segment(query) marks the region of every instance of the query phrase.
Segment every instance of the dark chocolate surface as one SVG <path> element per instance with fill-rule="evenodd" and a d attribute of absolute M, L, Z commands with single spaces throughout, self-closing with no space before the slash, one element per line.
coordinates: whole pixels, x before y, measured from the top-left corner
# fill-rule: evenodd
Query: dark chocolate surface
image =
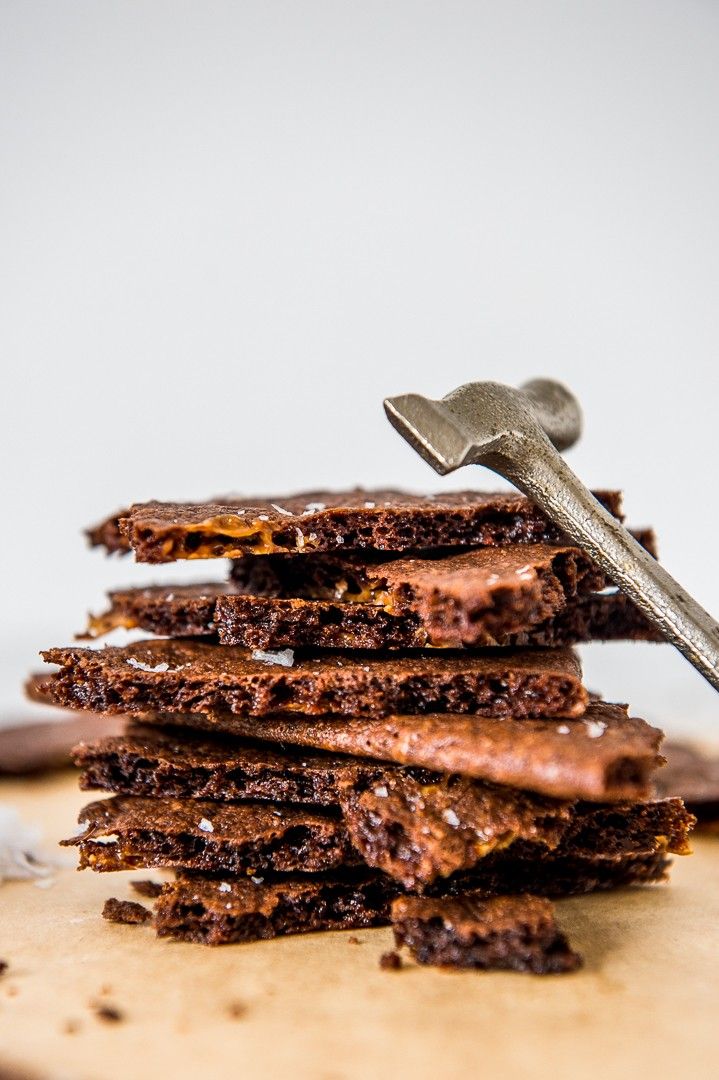
<path fill-rule="evenodd" d="M 529 500 L 515 493 L 497 494 L 468 491 L 426 497 L 390 490 L 367 491 L 356 489 L 344 492 L 310 492 L 270 499 L 232 497 L 196 504 L 152 502 L 137 504 L 88 530 L 90 544 L 104 546 L 109 552 L 133 550 L 138 561 L 158 563 L 190 558 L 237 557 L 247 554 L 371 549 L 395 551 L 442 546 L 482 546 L 522 542 L 561 542 L 561 534 Z M 597 497 L 616 517 L 621 515 L 621 498 L 617 492 L 597 492 Z"/>
<path fill-rule="evenodd" d="M 498 716 L 575 716 L 583 714 L 589 696 L 582 685 L 579 659 L 569 650 L 502 650 L 452 653 L 443 650 L 378 657 L 374 654 L 335 653 L 298 657 L 287 667 L 271 656 L 268 663 L 233 647 L 215 646 L 192 641 L 150 640 L 123 647 L 50 649 L 42 654 L 46 661 L 60 665 L 60 671 L 50 676 L 45 685 L 57 704 L 106 712 L 161 710 L 200 712 L 218 709 L 258 717 L 284 710 L 302 714 L 379 715 L 395 712 L 454 712 Z"/>

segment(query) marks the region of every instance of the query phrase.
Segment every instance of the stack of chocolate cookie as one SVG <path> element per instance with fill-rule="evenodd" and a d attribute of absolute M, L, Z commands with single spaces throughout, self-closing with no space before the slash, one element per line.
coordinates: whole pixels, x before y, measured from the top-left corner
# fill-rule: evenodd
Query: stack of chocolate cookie
<path fill-rule="evenodd" d="M 34 694 L 77 709 L 128 714 L 126 733 L 77 747 L 82 787 L 114 793 L 83 810 L 77 837 L 81 866 L 104 871 L 165 866 L 176 870 L 157 900 L 155 922 L 159 935 L 216 944 L 302 931 L 385 924 L 394 910 L 397 937 L 423 961 L 567 971 L 576 963 L 543 898 L 663 879 L 671 852 L 685 854 L 692 820 L 679 799 L 652 799 L 661 733 L 619 706 L 589 699 L 572 644 L 595 640 L 656 640 L 656 634 L 632 604 L 525 497 L 468 492 L 430 497 L 359 491 L 193 504 L 139 504 L 90 531 L 91 542 L 149 563 L 222 558 L 232 561 L 224 582 L 114 591 L 108 611 L 90 620 L 89 637 L 121 627 L 160 635 L 123 647 L 50 649 L 43 657 L 59 669 L 34 684 Z M 612 513 L 620 515 L 618 494 L 597 494 Z M 640 541 L 652 550 L 652 533 L 643 532 Z"/>

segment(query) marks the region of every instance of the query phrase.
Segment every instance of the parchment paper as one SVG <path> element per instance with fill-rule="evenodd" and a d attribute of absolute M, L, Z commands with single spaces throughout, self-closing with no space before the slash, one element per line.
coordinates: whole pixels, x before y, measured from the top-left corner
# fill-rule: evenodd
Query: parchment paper
<path fill-rule="evenodd" d="M 157 940 L 150 926 L 119 926 L 104 922 L 99 913 L 107 896 L 140 899 L 129 890 L 128 879 L 162 875 L 143 872 L 112 875 L 59 869 L 50 888 L 16 882 L 0 886 L 0 956 L 10 967 L 0 979 L 0 1074 L 93 1080 L 178 1078 L 284 1077 L 332 1080 L 348 1077 L 479 1077 L 518 1078 L 715 1077 L 719 1059 L 719 840 L 696 840 L 693 857 L 676 860 L 672 884 L 561 901 L 560 920 L 587 961 L 577 975 L 542 978 L 517 974 L 444 972 L 408 964 L 398 973 L 378 969 L 379 954 L 391 947 L 390 930 L 358 931 L 359 944 L 351 944 L 349 933 L 315 935 L 213 949 Z M 0 802 L 16 806 L 25 820 L 43 825 L 48 847 L 74 830 L 77 810 L 89 797 L 76 789 L 76 776 L 70 772 L 43 780 L 0 782 Z M 102 1021 L 94 1008 L 103 1001 L 122 1012 L 121 1022 Z"/>

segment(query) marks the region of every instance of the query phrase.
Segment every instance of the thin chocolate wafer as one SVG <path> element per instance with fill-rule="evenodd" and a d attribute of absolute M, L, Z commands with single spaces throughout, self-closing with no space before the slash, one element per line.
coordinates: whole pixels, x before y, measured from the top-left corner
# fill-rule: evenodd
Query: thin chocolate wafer
<path fill-rule="evenodd" d="M 356 489 L 344 492 L 310 492 L 268 499 L 231 497 L 197 504 L 153 502 L 136 504 L 88 530 L 89 542 L 115 552 L 133 550 L 137 561 L 159 563 L 181 559 L 227 557 L 277 552 L 306 553 L 313 551 L 364 550 L 400 551 L 441 546 L 483 546 L 522 542 L 562 542 L 561 532 L 526 497 L 513 493 L 491 494 L 469 491 L 422 497 L 398 491 Z M 618 492 L 596 492 L 596 497 L 616 516 L 621 518 L 621 498 Z"/>
<path fill-rule="evenodd" d="M 510 633 L 500 632 L 500 623 L 506 620 L 498 612 L 481 615 L 459 634 L 447 625 L 437 633 L 426 625 L 418 613 L 394 614 L 375 604 L 324 600 L 275 598 L 237 593 L 227 584 L 178 586 L 157 586 L 111 592 L 109 609 L 97 616 L 91 616 L 84 637 L 95 638 L 118 628 L 139 630 L 173 638 L 195 637 L 253 649 L 319 648 L 401 650 L 440 645 L 451 640 L 458 645 L 473 644 L 563 646 L 595 641 L 620 640 L 661 641 L 662 637 L 629 599 L 619 592 L 588 594 L 570 600 L 553 615 L 530 626 L 530 620 L 543 615 L 543 609 L 530 605 L 521 613 L 515 604 L 505 625 L 524 617 L 528 628 Z"/>
<path fill-rule="evenodd" d="M 362 629 L 362 614 L 378 608 L 399 620 L 410 619 L 414 628 L 413 645 L 453 647 L 496 644 L 499 637 L 517 633 L 551 617 L 576 595 L 603 589 L 609 582 L 577 548 L 519 544 L 500 548 L 487 548 L 436 558 L 407 558 L 376 564 L 355 562 L 357 582 L 348 584 L 353 571 L 339 567 L 331 598 L 312 597 L 313 604 L 299 597 L 291 602 L 239 594 L 227 585 L 195 585 L 178 588 L 155 587 L 113 592 L 109 611 L 90 620 L 89 632 L 92 637 L 115 627 L 139 627 L 171 636 L 217 633 L 222 644 L 257 644 L 248 638 L 247 629 L 275 619 L 273 613 L 287 621 L 292 611 L 295 615 L 295 639 L 290 644 L 327 644 L 321 640 L 301 641 L 308 608 L 315 616 L 314 637 L 318 621 L 335 636 L 350 604 L 351 628 Z M 307 556 L 297 561 L 304 565 L 315 561 Z M 368 620 L 375 633 L 379 627 Z"/>
<path fill-rule="evenodd" d="M 384 874 L 358 870 L 331 874 L 294 876 L 260 882 L 237 877 L 179 872 L 176 880 L 165 885 L 157 903 L 155 924 L 158 935 L 184 941 L 218 945 L 321 930 L 354 929 L 389 923 L 389 903 L 398 894 L 399 886 Z M 652 884 L 666 879 L 668 860 L 663 853 L 609 861 L 548 856 L 513 858 L 503 852 L 487 857 L 482 863 L 480 896 L 488 896 L 530 891 L 555 898 L 620 887 Z M 436 885 L 437 890 L 458 889 L 460 895 L 478 891 L 477 873 Z"/>
<path fill-rule="evenodd" d="M 389 905 L 398 887 L 384 875 L 363 871 L 352 874 L 340 873 L 323 875 L 288 877 L 282 880 L 262 881 L 245 878 L 185 875 L 165 885 L 156 905 L 155 925 L 158 936 L 211 945 L 217 945 L 268 939 L 278 936 L 327 930 L 354 929 L 388 924 Z"/>
<path fill-rule="evenodd" d="M 267 870 L 286 872 L 317 872 L 358 862 L 340 820 L 326 811 L 259 803 L 235 804 L 193 800 L 152 799 L 118 796 L 90 804 L 81 811 L 79 822 L 84 828 L 80 834 L 62 842 L 79 849 L 81 869 L 89 867 L 100 872 L 141 867 L 183 867 L 258 875 Z"/>
<path fill-rule="evenodd" d="M 381 763 L 296 747 L 283 747 L 199 734 L 192 731 L 131 724 L 123 735 L 78 744 L 74 751 L 74 762 L 81 770 L 80 787 L 85 790 L 97 790 L 156 798 L 210 799 L 229 802 L 255 800 L 318 806 L 339 806 L 338 785 L 340 780 L 350 781 L 359 774 L 369 778 L 380 773 L 384 767 Z"/>
<path fill-rule="evenodd" d="M 294 659 L 292 654 L 245 654 L 236 648 L 189 641 L 151 640 L 127 646 L 101 649 L 52 649 L 42 654 L 45 660 L 61 667 L 45 683 L 57 704 L 108 712 L 155 710 L 203 712 L 218 709 L 251 716 L 264 716 L 284 709 L 298 714 L 380 715 L 395 712 L 463 712 L 489 716 L 581 716 L 589 698 L 581 682 L 580 660 L 569 650 L 487 650 L 480 652 L 428 652 L 384 656 L 338 652 Z"/>
<path fill-rule="evenodd" d="M 143 724 L 173 725 L 423 767 L 439 772 L 460 774 L 558 797 L 606 801 L 641 799 L 651 794 L 653 773 L 664 762 L 659 752 L 662 733 L 639 718 L 629 717 L 625 706 L 592 701 L 582 719 L 525 719 L 519 720 L 451 714 L 390 716 L 383 718 L 305 717 L 290 715 L 267 716 L 261 720 L 229 713 L 143 713 Z"/>

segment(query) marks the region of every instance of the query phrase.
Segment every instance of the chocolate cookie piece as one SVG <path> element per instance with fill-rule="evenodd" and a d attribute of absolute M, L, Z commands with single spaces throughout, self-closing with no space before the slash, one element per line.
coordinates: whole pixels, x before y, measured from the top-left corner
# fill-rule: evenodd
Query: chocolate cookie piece
<path fill-rule="evenodd" d="M 441 635 L 432 635 L 417 613 L 393 614 L 374 604 L 320 600 L 274 598 L 233 593 L 228 585 L 161 586 L 111 592 L 109 609 L 98 616 L 91 616 L 86 636 L 93 639 L 120 627 L 127 629 L 136 628 L 159 635 L 179 638 L 192 636 L 253 649 L 317 648 L 402 650 L 438 645 Z M 518 633 L 500 633 L 495 625 L 491 643 L 503 646 L 563 646 L 595 641 L 622 640 L 662 641 L 662 637 L 630 600 L 618 592 L 574 598 L 552 617 Z M 480 619 L 464 637 L 489 640 L 487 622 Z M 514 607 L 511 618 L 516 618 L 519 612 Z M 534 608 L 528 619 L 537 613 Z"/>
<path fill-rule="evenodd" d="M 383 771 L 381 764 L 344 756 L 291 747 L 283 748 L 245 742 L 230 738 L 200 736 L 194 732 L 132 725 L 124 735 L 78 745 L 74 751 L 74 762 L 83 770 L 79 784 L 83 790 L 98 789 L 117 793 L 159 798 L 190 798 L 229 801 L 255 800 L 318 806 L 338 806 L 338 783 L 340 778 L 348 781 L 359 775 L 370 777 Z"/>
<path fill-rule="evenodd" d="M 568 604 L 552 618 L 525 631 L 504 638 L 498 644 L 511 647 L 545 646 L 555 647 L 595 642 L 626 641 L 661 642 L 665 640 L 660 631 L 644 616 L 630 599 L 618 590 L 579 597 Z"/>
<path fill-rule="evenodd" d="M 477 549 L 470 552 L 455 548 L 435 548 L 402 553 L 371 550 L 338 553 L 318 552 L 306 557 L 284 554 L 272 554 L 261 557 L 250 555 L 231 561 L 230 579 L 237 592 L 271 598 L 366 602 L 371 600 L 382 580 L 383 569 L 392 572 L 392 564 L 397 562 L 400 572 L 409 572 L 415 579 L 418 571 L 434 562 L 440 568 L 459 555 L 477 555 Z M 529 549 L 525 543 L 494 546 L 495 555 L 514 552 L 516 547 L 524 552 L 525 566 L 539 556 L 538 574 L 547 569 L 547 553 L 578 552 L 581 567 L 592 568 L 597 578 L 593 587 L 599 589 L 610 584 L 579 549 L 537 541 Z M 653 557 L 657 558 L 657 538 L 652 528 L 631 530 L 633 536 Z M 561 575 L 563 568 L 561 557 L 555 570 Z M 573 593 L 580 582 L 575 581 Z M 492 554 L 490 550 L 487 555 L 491 562 Z M 572 581 L 570 577 L 567 582 L 571 589 Z M 477 568 L 481 575 L 482 563 Z"/>
<path fill-rule="evenodd" d="M 158 635 L 172 637 L 217 637 L 215 615 L 219 599 L 226 594 L 234 594 L 237 590 L 229 583 L 207 583 L 175 586 L 154 586 L 111 591 L 108 595 L 110 603 L 108 610 L 96 616 L 90 614 L 86 633 L 77 637 L 94 639 L 119 628 L 128 629 L 139 628 Z"/>
<path fill-rule="evenodd" d="M 572 950 L 565 936 L 556 925 L 554 908 L 549 900 L 527 894 L 486 899 L 469 895 L 453 899 L 438 899 L 403 896 L 394 899 L 391 909 L 392 926 L 397 947 L 407 947 L 417 963 L 451 967 L 510 970 L 540 974 L 550 974 L 576 971 L 582 964 L 580 956 Z"/>
<path fill-rule="evenodd" d="M 561 533 L 532 502 L 517 493 L 485 494 L 469 491 L 430 496 L 419 496 L 392 490 L 368 491 L 357 489 L 345 492 L 309 492 L 270 500 L 254 498 L 244 500 L 233 497 L 200 504 L 150 502 L 136 505 L 87 531 L 90 544 L 104 546 L 109 552 L 133 550 L 137 561 L 159 563 L 192 558 L 239 557 L 246 554 L 372 549 L 392 552 L 443 546 L 490 546 L 520 542 L 562 542 Z M 596 492 L 596 497 L 616 516 L 621 518 L 621 498 L 618 492 Z"/>
<path fill-rule="evenodd" d="M 252 875 L 269 870 L 316 872 L 358 862 L 341 822 L 327 812 L 268 804 L 233 804 L 193 800 L 151 799 L 119 796 L 90 804 L 81 811 L 79 822 L 86 827 L 81 834 L 64 841 L 62 845 L 78 847 L 80 855 L 80 870 L 89 867 L 98 871 L 175 866 Z"/>
<path fill-rule="evenodd" d="M 384 874 L 359 871 L 310 876 L 292 876 L 258 883 L 251 879 L 180 872 L 176 881 L 165 885 L 157 905 L 155 925 L 159 936 L 212 945 L 256 940 L 286 934 L 335 929 L 354 929 L 389 923 L 389 902 L 398 895 L 399 886 Z M 557 898 L 619 887 L 651 884 L 665 880 L 669 861 L 663 853 L 616 860 L 567 859 L 550 854 L 542 858 L 512 858 L 502 851 L 481 861 L 481 896 L 530 891 Z M 477 892 L 479 885 L 477 872 L 437 883 L 433 888 L 440 894 Z"/>
<path fill-rule="evenodd" d="M 592 859 L 545 851 L 540 847 L 519 842 L 507 850 L 489 854 L 474 869 L 435 882 L 424 891 L 429 896 L 460 896 L 470 892 L 480 892 L 484 897 L 529 892 L 555 898 L 579 895 L 634 885 L 656 884 L 667 879 L 671 861 L 664 851 L 658 850 L 648 854 L 621 857 Z"/>
<path fill-rule="evenodd" d="M 659 749 L 663 733 L 640 719 L 629 717 L 625 706 L 592 701 L 582 719 L 507 719 L 450 714 L 375 718 L 268 716 L 259 723 L 252 718 L 226 713 L 142 713 L 142 721 L 153 726 L 169 724 L 364 757 L 473 777 L 561 798 L 578 798 L 607 802 L 646 798 L 652 791 L 652 774 L 663 762 Z"/>
<path fill-rule="evenodd" d="M 630 856 L 688 852 L 687 833 L 693 820 L 679 799 L 609 808 L 600 806 L 554 807 L 519 792 L 477 791 L 457 803 L 457 812 L 447 813 L 449 791 L 423 795 L 418 785 L 399 781 L 393 787 L 393 795 L 378 814 L 379 788 L 372 788 L 370 799 L 349 801 L 346 821 L 320 810 L 259 803 L 236 804 L 120 796 L 88 805 L 79 817 L 86 830 L 64 843 L 80 849 L 80 867 L 106 871 L 143 867 L 174 866 L 227 873 L 322 871 L 358 863 L 355 846 L 370 865 L 379 867 L 407 887 L 422 887 L 462 869 L 479 868 L 487 853 L 516 844 L 519 855 L 537 847 L 564 856 L 614 861 Z M 418 822 L 407 825 L 413 798 Z M 484 834 L 475 845 L 470 841 L 471 828 Z"/>
<path fill-rule="evenodd" d="M 387 924 L 389 920 L 389 904 L 397 890 L 391 881 L 381 875 L 363 872 L 354 875 L 344 874 L 289 878 L 285 880 L 263 883 L 247 879 L 183 876 L 166 885 L 156 904 L 156 928 L 158 936 L 211 945 L 217 945 L 273 938 L 277 936 L 326 930 L 355 929 Z"/>
<path fill-rule="evenodd" d="M 109 610 L 89 620 L 88 636 L 95 637 L 119 627 L 143 629 L 168 636 L 218 636 L 221 643 L 264 648 L 270 640 L 295 645 L 366 647 L 409 646 L 456 647 L 493 644 L 551 618 L 576 596 L 605 588 L 607 577 L 576 548 L 527 544 L 498 548 L 488 548 L 431 559 L 401 559 L 377 564 L 346 560 L 331 577 L 328 596 L 266 597 L 236 592 L 230 584 L 152 587 L 111 592 Z M 286 563 L 313 564 L 320 556 L 302 558 L 284 557 Z"/>
<path fill-rule="evenodd" d="M 719 830 L 719 755 L 706 753 L 691 743 L 671 740 L 665 743 L 663 749 L 668 763 L 657 777 L 656 785 L 659 794 L 665 796 L 678 796 L 682 798 L 691 812 L 696 816 L 699 826 L 714 831 Z"/>
<path fill-rule="evenodd" d="M 497 716 L 580 716 L 586 708 L 588 694 L 582 685 L 579 659 L 569 650 L 488 650 L 481 652 L 399 654 L 388 658 L 373 654 L 333 653 L 299 658 L 287 667 L 283 655 L 254 658 L 235 648 L 188 641 L 154 640 L 100 650 L 68 648 L 44 651 L 44 660 L 60 665 L 60 671 L 50 676 L 46 684 L 56 703 L 101 711 L 181 710 L 198 713 L 218 709 L 249 716 L 263 716 L 283 710 L 312 714 L 333 713 L 346 716 L 379 715 L 395 712 L 453 712 Z"/>

